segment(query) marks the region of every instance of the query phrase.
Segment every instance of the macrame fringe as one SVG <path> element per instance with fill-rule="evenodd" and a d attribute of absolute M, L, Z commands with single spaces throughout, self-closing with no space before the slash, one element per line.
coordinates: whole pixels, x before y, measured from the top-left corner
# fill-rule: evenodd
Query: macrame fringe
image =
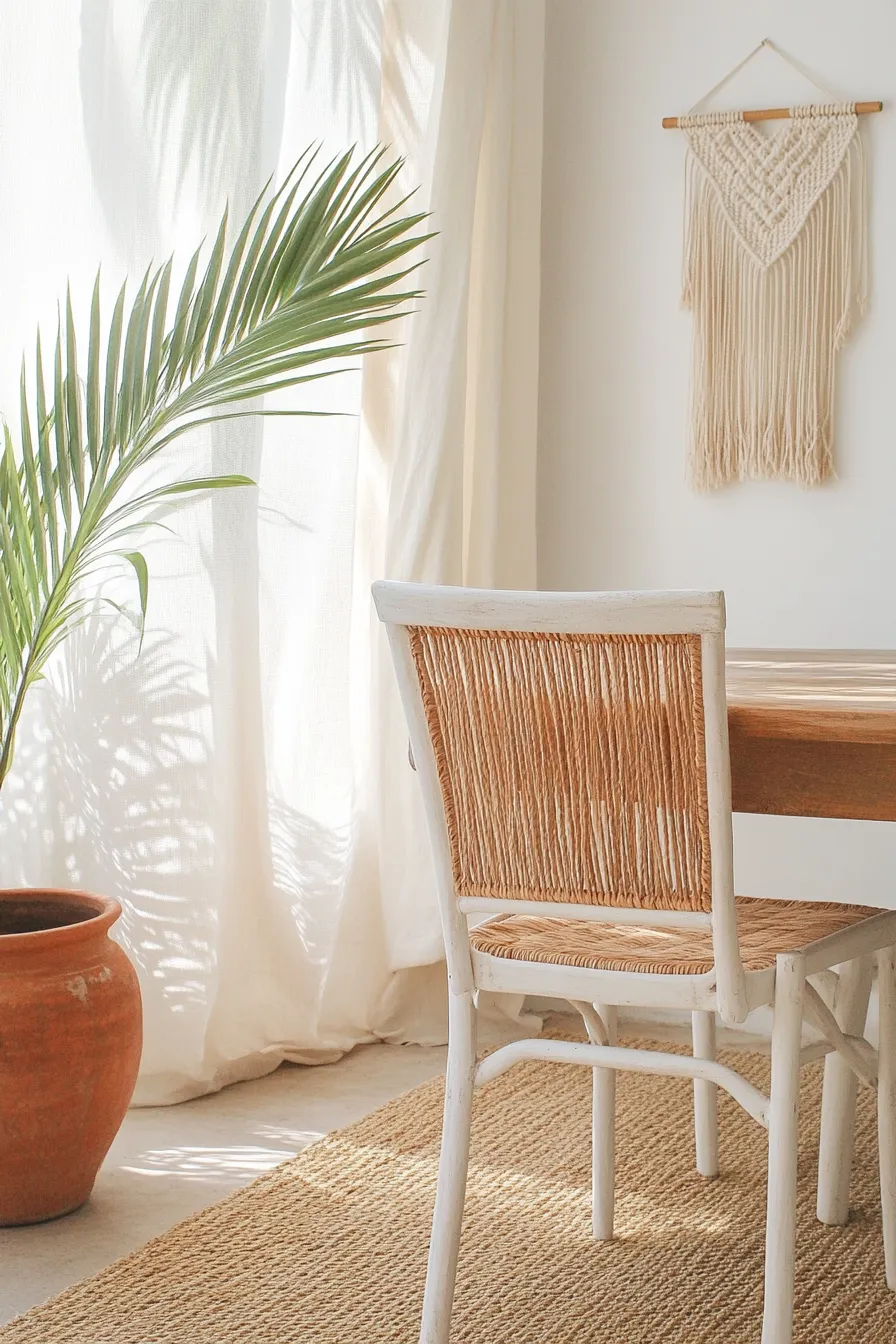
<path fill-rule="evenodd" d="M 836 354 L 866 303 L 866 214 L 864 160 L 860 136 L 856 135 L 839 169 L 786 252 L 765 268 L 737 238 L 715 188 L 692 153 L 688 154 L 683 301 L 694 313 L 690 464 L 695 487 L 704 491 L 745 479 L 778 478 L 814 486 L 835 475 L 832 454 Z"/>

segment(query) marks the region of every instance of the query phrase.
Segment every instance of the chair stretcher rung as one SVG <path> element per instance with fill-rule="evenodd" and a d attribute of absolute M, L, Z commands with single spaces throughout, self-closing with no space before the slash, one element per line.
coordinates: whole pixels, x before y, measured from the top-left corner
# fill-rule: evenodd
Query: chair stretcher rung
<path fill-rule="evenodd" d="M 500 1048 L 481 1061 L 476 1070 L 475 1083 L 477 1087 L 495 1079 L 517 1063 L 529 1060 L 564 1063 L 661 1075 L 703 1079 L 723 1087 L 763 1128 L 768 1126 L 768 1097 L 734 1070 L 715 1061 L 628 1047 L 606 1046 L 553 1040 L 525 1039 Z"/>

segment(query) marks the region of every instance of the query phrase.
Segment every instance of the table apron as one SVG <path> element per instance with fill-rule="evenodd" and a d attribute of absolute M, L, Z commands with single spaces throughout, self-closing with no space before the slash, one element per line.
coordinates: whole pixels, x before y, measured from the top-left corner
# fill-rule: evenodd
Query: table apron
<path fill-rule="evenodd" d="M 765 737 L 739 732 L 732 723 L 730 733 L 732 784 L 732 805 L 735 812 L 888 821 L 896 821 L 896 743 Z"/>

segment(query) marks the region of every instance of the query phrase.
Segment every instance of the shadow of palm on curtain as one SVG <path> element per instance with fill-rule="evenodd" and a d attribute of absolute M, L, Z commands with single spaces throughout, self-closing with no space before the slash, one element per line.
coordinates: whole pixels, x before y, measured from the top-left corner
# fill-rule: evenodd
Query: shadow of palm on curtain
<path fill-rule="evenodd" d="M 283 1059 L 327 1061 L 363 1039 L 442 1041 L 445 1031 L 440 938 L 430 864 L 398 700 L 369 605 L 369 581 L 379 576 L 534 587 L 535 424 L 543 0 L 83 0 L 79 16 L 62 0 L 19 13 L 0 57 L 0 73 L 18 77 L 0 79 L 0 111 L 9 125 L 35 128 L 30 155 L 0 144 L 0 166 L 15 204 L 0 265 L 12 301 L 0 346 L 0 406 L 13 406 L 20 351 L 71 273 L 75 302 L 85 308 L 97 259 L 109 290 L 174 250 L 183 263 L 229 199 L 238 219 L 270 174 L 281 177 L 311 140 L 333 151 L 385 142 L 407 158 L 400 187 L 418 192 L 438 231 L 421 278 L 428 297 L 396 334 L 401 348 L 276 404 L 340 413 L 333 418 L 242 421 L 191 434 L 177 449 L 193 468 L 246 472 L 260 485 L 197 504 L 147 541 L 153 573 L 145 648 L 101 613 L 56 664 L 23 725 L 19 758 L 0 817 L 6 883 L 79 884 L 123 899 L 122 938 L 140 970 L 146 1013 L 146 1046 L 137 1102 L 171 1102 L 268 1071 Z M 105 594 L 133 600 L 111 580 Z"/>

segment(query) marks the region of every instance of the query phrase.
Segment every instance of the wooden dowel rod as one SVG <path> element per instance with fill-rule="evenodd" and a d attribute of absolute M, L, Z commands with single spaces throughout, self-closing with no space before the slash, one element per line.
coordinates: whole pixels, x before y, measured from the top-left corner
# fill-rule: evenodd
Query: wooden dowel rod
<path fill-rule="evenodd" d="M 740 115 L 741 119 L 746 122 L 755 122 L 779 119 L 789 119 L 791 115 L 790 107 L 743 111 Z M 867 101 L 855 103 L 855 112 L 859 115 L 865 115 L 882 111 L 883 105 L 881 101 Z M 665 117 L 662 122 L 663 128 L 670 129 L 679 128 L 679 117 Z"/>

